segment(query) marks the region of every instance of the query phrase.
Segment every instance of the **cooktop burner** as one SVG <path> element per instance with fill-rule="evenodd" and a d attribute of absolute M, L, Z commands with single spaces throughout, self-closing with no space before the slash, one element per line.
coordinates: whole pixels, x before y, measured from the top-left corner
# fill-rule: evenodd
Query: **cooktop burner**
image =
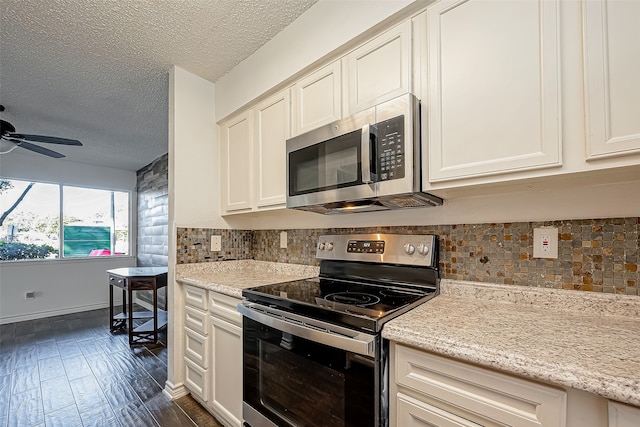
<path fill-rule="evenodd" d="M 380 302 L 380 298 L 376 296 L 371 294 L 355 292 L 350 292 L 346 291 L 344 292 L 339 292 L 327 295 L 324 297 L 324 301 L 347 305 L 366 306 Z"/>
<path fill-rule="evenodd" d="M 379 332 L 385 322 L 432 298 L 438 293 L 439 283 L 437 236 L 428 234 L 408 235 L 376 234 L 356 234 L 352 235 L 320 235 L 316 248 L 316 258 L 320 260 L 320 277 L 243 289 L 242 293 L 247 305 L 268 307 L 295 314 L 296 319 L 311 318 L 354 329 Z"/>
<path fill-rule="evenodd" d="M 342 325 L 365 327 L 365 329 L 378 330 L 382 318 L 406 307 L 414 306 L 433 296 L 435 289 L 422 289 L 400 288 L 364 283 L 357 283 L 325 278 L 313 278 L 309 279 L 261 286 L 243 290 L 243 295 L 247 299 L 289 310 L 296 313 L 326 320 Z"/>

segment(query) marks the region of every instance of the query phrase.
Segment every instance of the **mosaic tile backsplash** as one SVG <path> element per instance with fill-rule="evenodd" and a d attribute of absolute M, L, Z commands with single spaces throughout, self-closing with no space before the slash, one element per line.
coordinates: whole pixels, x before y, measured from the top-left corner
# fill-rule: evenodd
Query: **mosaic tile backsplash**
<path fill-rule="evenodd" d="M 288 247 L 280 250 L 280 230 L 223 230 L 192 228 L 178 228 L 177 263 L 209 262 L 224 259 L 251 259 L 298 264 L 318 265 L 315 255 L 315 243 L 319 235 L 357 233 L 435 234 L 439 236 L 441 277 L 445 278 L 481 282 L 639 295 L 640 273 L 640 217 L 625 218 L 457 225 L 370 227 L 354 228 L 285 230 L 288 234 Z M 533 229 L 538 227 L 557 227 L 559 234 L 558 259 L 533 259 Z M 210 235 L 222 235 L 222 252 L 210 252 Z"/>

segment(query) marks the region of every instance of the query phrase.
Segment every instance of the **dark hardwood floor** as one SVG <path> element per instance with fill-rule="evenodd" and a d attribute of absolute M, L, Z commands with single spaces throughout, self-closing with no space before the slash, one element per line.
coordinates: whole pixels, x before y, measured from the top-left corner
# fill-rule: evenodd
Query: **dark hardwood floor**
<path fill-rule="evenodd" d="M 108 309 L 96 310 L 10 324 L 0 325 L 0 427 L 83 426 L 120 426 L 124 427 L 151 426 L 173 427 L 177 426 L 222 427 L 214 418 L 189 396 L 172 401 L 162 393 L 167 374 L 167 348 L 163 345 L 129 347 L 126 332 L 111 334 L 108 325 Z"/>

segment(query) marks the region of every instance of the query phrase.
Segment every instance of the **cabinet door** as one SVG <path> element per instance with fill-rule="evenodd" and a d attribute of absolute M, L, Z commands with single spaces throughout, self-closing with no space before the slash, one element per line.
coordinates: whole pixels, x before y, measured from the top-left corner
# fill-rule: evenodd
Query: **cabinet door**
<path fill-rule="evenodd" d="M 212 371 L 212 384 L 210 396 L 210 404 L 214 413 L 225 420 L 226 424 L 240 427 L 242 418 L 242 390 L 243 386 L 242 365 L 242 330 L 240 326 L 229 323 L 211 315 L 211 333 L 212 357 L 210 370 Z"/>
<path fill-rule="evenodd" d="M 293 137 L 340 119 L 342 115 L 341 108 L 341 68 L 340 61 L 336 61 L 298 81 L 293 87 Z"/>
<path fill-rule="evenodd" d="M 246 111 L 225 122 L 221 126 L 221 135 L 220 139 L 221 147 L 221 206 L 223 214 L 234 211 L 251 209 L 251 189 L 252 132 L 251 111 Z"/>
<path fill-rule="evenodd" d="M 587 158 L 590 159 L 635 153 L 640 153 L 640 1 L 589 0 L 583 2 L 585 97 L 587 120 Z"/>
<path fill-rule="evenodd" d="M 344 60 L 346 64 L 348 95 L 348 114 L 354 113 L 409 92 L 410 85 L 411 55 L 411 21 L 407 21 L 379 36 L 348 54 Z"/>
<path fill-rule="evenodd" d="M 185 366 L 185 385 L 193 395 L 200 399 L 201 401 L 206 402 L 208 398 L 207 375 L 207 370 L 201 367 L 187 357 L 184 358 Z"/>
<path fill-rule="evenodd" d="M 255 175 L 254 179 L 256 192 L 256 208 L 283 206 L 286 201 L 286 139 L 290 137 L 290 112 L 289 91 L 285 90 L 257 105 L 254 109 L 255 131 L 255 143 L 254 147 L 255 159 Z"/>
<path fill-rule="evenodd" d="M 427 97 L 428 139 L 428 159 L 422 161 L 429 165 L 429 181 L 434 182 L 561 165 L 558 11 L 558 0 L 487 1 L 479 0 L 442 0 L 427 9 L 428 57 Z"/>
<path fill-rule="evenodd" d="M 561 427 L 566 426 L 566 412 L 567 398 L 564 390 L 477 367 L 396 344 L 395 354 L 394 378 L 398 386 L 416 391 L 430 400 L 456 409 L 457 415 L 474 421 L 484 426 Z"/>
<path fill-rule="evenodd" d="M 608 406 L 609 418 L 609 427 L 636 427 L 640 426 L 640 408 L 610 401 Z"/>

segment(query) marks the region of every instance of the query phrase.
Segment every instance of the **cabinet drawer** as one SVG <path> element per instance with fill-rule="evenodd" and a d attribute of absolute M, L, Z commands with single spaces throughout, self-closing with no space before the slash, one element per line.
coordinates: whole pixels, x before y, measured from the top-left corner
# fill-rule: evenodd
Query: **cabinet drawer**
<path fill-rule="evenodd" d="M 185 326 L 205 336 L 208 336 L 208 331 L 207 312 L 202 311 L 191 307 L 186 305 L 185 310 Z"/>
<path fill-rule="evenodd" d="M 202 368 L 187 358 L 184 358 L 185 366 L 185 384 L 191 393 L 198 397 L 203 401 L 207 401 L 208 397 L 208 389 L 206 377 L 207 377 L 207 370 Z"/>
<path fill-rule="evenodd" d="M 414 390 L 431 398 L 476 414 L 482 418 L 498 424 L 525 427 L 547 426 L 564 427 L 566 422 L 566 392 L 560 389 L 492 371 L 395 344 L 396 367 L 396 380 L 397 384 Z"/>
<path fill-rule="evenodd" d="M 185 305 L 193 307 L 198 308 L 205 311 L 208 309 L 207 298 L 207 291 L 208 290 L 188 285 L 184 285 L 184 291 Z"/>
<path fill-rule="evenodd" d="M 209 357 L 208 356 L 208 351 L 207 338 L 188 328 L 185 328 L 185 356 L 204 369 L 207 369 Z"/>
<path fill-rule="evenodd" d="M 111 274 L 109 274 L 109 284 L 115 286 L 122 288 L 124 288 L 125 284 L 123 278 L 119 276 Z"/>
<path fill-rule="evenodd" d="M 240 299 L 226 295 L 214 292 L 210 292 L 210 310 L 211 314 L 223 319 L 233 324 L 238 326 L 242 324 L 242 315 L 237 310 L 237 306 L 241 301 Z"/>
<path fill-rule="evenodd" d="M 418 427 L 427 426 L 450 427 L 481 427 L 481 425 L 438 408 L 424 402 L 421 402 L 408 396 L 398 393 L 397 398 L 397 414 L 396 425 L 404 427 Z"/>

